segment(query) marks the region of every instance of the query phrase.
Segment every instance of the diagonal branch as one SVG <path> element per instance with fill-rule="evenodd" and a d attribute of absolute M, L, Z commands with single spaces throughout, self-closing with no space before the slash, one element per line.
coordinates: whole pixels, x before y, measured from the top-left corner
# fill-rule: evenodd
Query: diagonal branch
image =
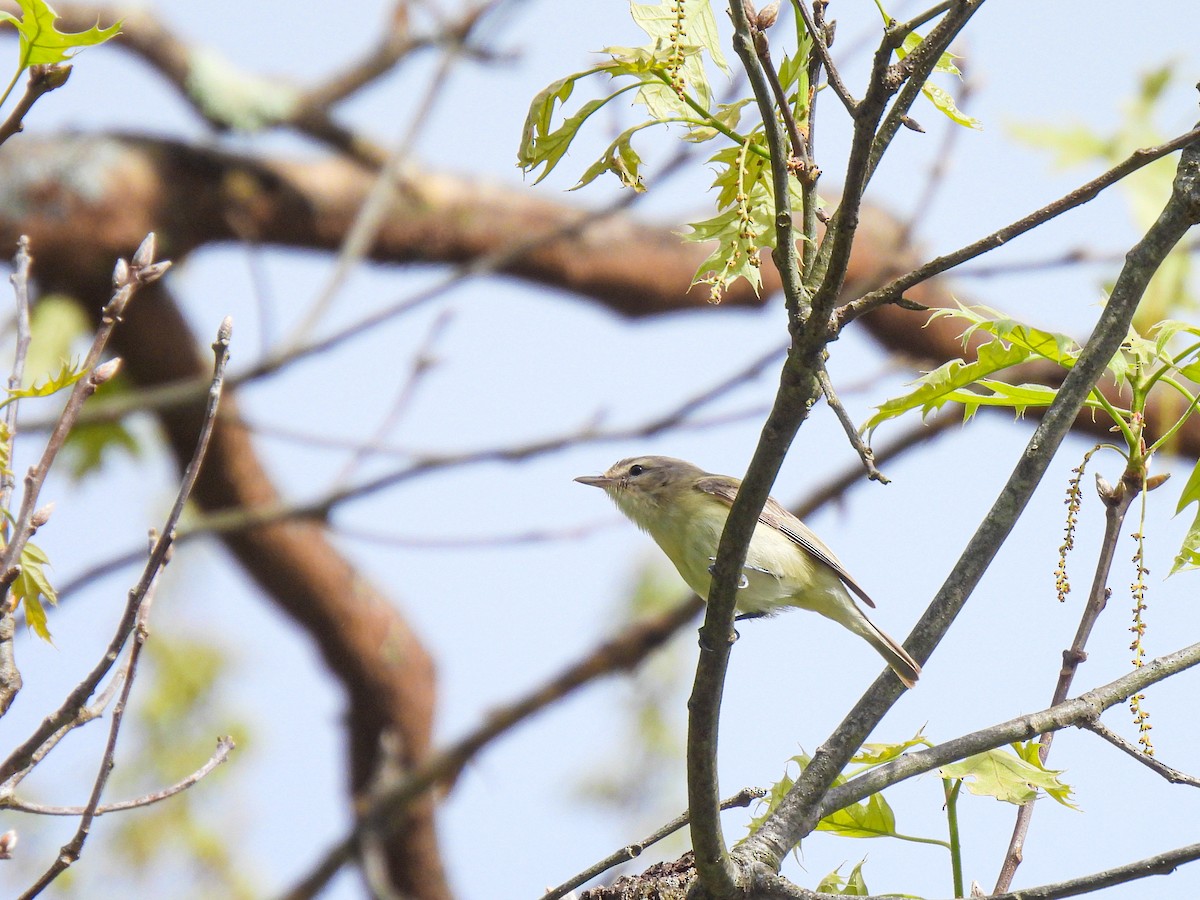
<path fill-rule="evenodd" d="M 1200 219 L 1200 146 L 1192 145 L 1183 151 L 1172 191 L 1160 216 L 1141 241 L 1131 249 L 1109 299 L 1075 367 L 1068 374 L 997 499 L 915 629 L 907 647 L 923 663 L 944 636 L 1016 522 L 1078 414 L 1087 395 L 1123 341 L 1146 286 L 1169 252 Z M 883 677 L 874 684 L 815 755 L 799 780 L 760 829 L 747 843 L 747 853 L 777 869 L 787 853 L 820 820 L 815 811 L 838 773 L 899 695 L 899 683 Z"/>

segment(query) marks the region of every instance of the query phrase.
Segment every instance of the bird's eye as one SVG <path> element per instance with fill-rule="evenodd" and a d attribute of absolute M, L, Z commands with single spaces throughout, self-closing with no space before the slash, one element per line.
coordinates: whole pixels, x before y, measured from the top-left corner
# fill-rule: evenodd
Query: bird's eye
<path fill-rule="evenodd" d="M 641 475 L 645 470 L 642 465 L 632 465 L 629 470 L 629 476 L 635 477 Z"/>

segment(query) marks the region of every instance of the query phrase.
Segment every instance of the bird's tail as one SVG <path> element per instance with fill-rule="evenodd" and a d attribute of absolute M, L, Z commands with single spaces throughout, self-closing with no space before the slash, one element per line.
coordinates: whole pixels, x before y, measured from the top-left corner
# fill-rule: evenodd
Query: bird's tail
<path fill-rule="evenodd" d="M 820 609 L 821 612 L 843 625 L 869 642 L 881 655 L 906 688 L 913 688 L 921 672 L 921 667 L 900 644 L 872 622 L 847 595 L 847 603 L 837 605 L 835 610 Z"/>

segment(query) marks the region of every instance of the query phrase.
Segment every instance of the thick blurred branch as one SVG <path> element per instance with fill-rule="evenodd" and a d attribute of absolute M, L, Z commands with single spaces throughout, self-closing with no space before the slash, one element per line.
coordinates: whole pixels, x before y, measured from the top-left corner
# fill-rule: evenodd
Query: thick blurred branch
<path fill-rule="evenodd" d="M 13 142 L 0 159 L 0 176 L 10 188 L 9 202 L 0 211 L 0 239 L 14 241 L 23 228 L 32 235 L 44 267 L 74 278 L 131 248 L 148 230 L 158 230 L 166 252 L 179 260 L 197 248 L 242 239 L 248 232 L 261 244 L 337 251 L 372 183 L 372 177 L 352 162 L 334 159 L 312 162 L 269 160 L 144 137 L 120 136 L 75 136 Z M 527 189 L 427 171 L 414 178 L 421 195 L 399 194 L 370 254 L 378 262 L 463 264 L 501 251 L 519 239 L 529 250 L 501 266 L 501 272 L 580 295 L 625 316 L 642 317 L 689 309 L 717 315 L 704 292 L 685 292 L 704 250 L 681 242 L 673 230 L 617 214 L 590 226 L 588 211 L 536 197 Z M 912 249 L 902 246 L 903 226 L 879 208 L 865 210 L 840 300 L 856 298 L 919 266 L 921 261 Z M 962 354 L 961 326 L 945 318 L 926 324 L 926 315 L 889 304 L 863 317 L 862 325 L 886 349 L 927 368 Z M 764 296 L 758 297 L 742 283 L 731 287 L 722 307 L 762 306 L 780 284 L 774 268 L 764 263 Z M 935 278 L 906 290 L 906 299 L 931 308 L 954 306 L 948 283 Z M 1200 456 L 1200 419 L 1181 430 L 1175 450 L 1188 457 Z M 1055 367 L 1032 365 L 1021 370 L 1021 380 L 1057 385 L 1063 374 Z M 1097 436 L 1106 434 L 1104 424 L 1085 416 L 1074 427 Z M 1149 439 L 1157 434 L 1153 422 L 1169 419 L 1151 403 Z M 105 186 L 99 193 L 83 193 L 82 184 Z M 1109 384 L 1105 390 L 1113 400 L 1120 394 Z M 539 244 L 538 234 L 555 235 Z"/>

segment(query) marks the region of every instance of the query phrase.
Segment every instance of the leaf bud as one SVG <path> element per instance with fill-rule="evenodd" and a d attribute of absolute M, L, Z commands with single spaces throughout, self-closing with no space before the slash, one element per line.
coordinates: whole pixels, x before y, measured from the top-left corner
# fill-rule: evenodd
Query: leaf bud
<path fill-rule="evenodd" d="M 150 231 L 134 253 L 132 260 L 133 265 L 139 269 L 148 266 L 154 262 L 156 246 L 156 234 Z"/>

